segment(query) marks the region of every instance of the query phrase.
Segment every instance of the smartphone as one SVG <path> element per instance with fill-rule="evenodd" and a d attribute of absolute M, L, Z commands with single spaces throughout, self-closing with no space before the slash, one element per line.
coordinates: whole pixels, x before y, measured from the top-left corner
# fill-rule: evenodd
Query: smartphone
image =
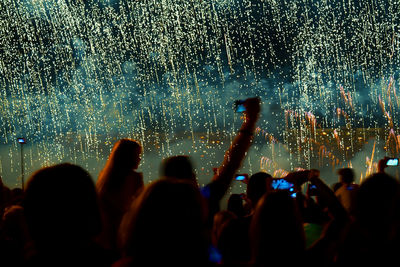
<path fill-rule="evenodd" d="M 26 140 L 23 138 L 17 138 L 18 143 L 22 144 L 26 144 Z"/>
<path fill-rule="evenodd" d="M 272 185 L 273 189 L 287 190 L 292 191 L 294 190 L 294 184 L 291 183 L 287 181 L 283 178 L 274 178 L 272 181 Z"/>
<path fill-rule="evenodd" d="M 244 174 L 239 174 L 235 176 L 235 180 L 238 181 L 244 181 L 246 179 L 246 175 Z"/>
<path fill-rule="evenodd" d="M 235 103 L 235 112 L 241 113 L 242 112 L 246 111 L 246 109 L 244 105 L 244 102 L 246 101 L 242 100 L 236 100 Z"/>
<path fill-rule="evenodd" d="M 399 164 L 399 159 L 397 158 L 392 158 L 388 159 L 388 160 L 386 164 L 386 166 L 398 166 Z"/>

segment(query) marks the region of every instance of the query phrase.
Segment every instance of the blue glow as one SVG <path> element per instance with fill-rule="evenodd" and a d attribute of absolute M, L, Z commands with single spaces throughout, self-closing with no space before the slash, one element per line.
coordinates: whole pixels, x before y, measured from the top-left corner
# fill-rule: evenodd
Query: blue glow
<path fill-rule="evenodd" d="M 277 189 L 286 190 L 288 189 L 292 191 L 293 189 L 293 184 L 289 182 L 284 179 L 273 179 L 272 181 L 272 185 L 273 189 Z"/>
<path fill-rule="evenodd" d="M 210 262 L 215 263 L 220 263 L 222 259 L 222 255 L 221 254 L 218 250 L 218 249 L 211 245 L 209 248 L 209 258 Z"/>
<path fill-rule="evenodd" d="M 241 175 L 240 176 L 236 176 L 236 178 L 235 179 L 239 181 L 242 181 L 246 179 L 246 177 Z"/>
<path fill-rule="evenodd" d="M 399 159 L 397 158 L 393 158 L 395 159 L 389 159 L 387 162 L 387 166 L 398 166 L 399 164 Z"/>

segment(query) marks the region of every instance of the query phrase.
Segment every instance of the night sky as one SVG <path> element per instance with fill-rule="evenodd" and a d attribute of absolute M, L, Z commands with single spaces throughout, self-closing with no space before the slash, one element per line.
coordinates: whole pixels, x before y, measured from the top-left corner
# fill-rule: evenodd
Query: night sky
<path fill-rule="evenodd" d="M 0 7 L 0 173 L 9 186 L 16 187 L 20 170 L 18 136 L 25 136 L 28 141 L 25 151 L 27 174 L 42 166 L 66 161 L 76 163 L 88 169 L 95 180 L 117 138 L 129 137 L 137 139 L 144 144 L 145 153 L 141 168 L 147 181 L 157 178 L 159 160 L 163 157 L 178 154 L 188 154 L 193 157 L 201 183 L 207 182 L 213 168 L 221 163 L 224 152 L 240 126 L 240 115 L 234 112 L 232 106 L 235 100 L 255 96 L 261 97 L 263 111 L 254 145 L 243 168 L 245 172 L 254 173 L 261 169 L 278 174 L 298 168 L 320 167 L 330 169 L 351 164 L 360 168 L 356 173 L 360 176 L 368 171 L 374 142 L 376 147 L 373 163 L 387 153 L 387 143 L 397 138 L 399 109 L 398 85 L 400 6 L 397 1 L 310 1 L 304 0 L 266 1 L 186 1 L 176 0 L 150 1 L 8 0 L 2 0 Z M 332 156 L 326 154 L 324 163 L 314 160 L 316 142 L 315 130 L 334 129 L 341 134 L 343 129 L 370 128 L 384 128 L 384 134 L 366 142 L 360 151 L 351 151 L 352 158 L 339 158 L 338 165 L 332 166 Z M 351 136 L 341 136 L 339 148 L 325 146 L 332 151 L 341 149 Z M 289 137 L 297 129 L 297 143 L 293 143 Z"/>

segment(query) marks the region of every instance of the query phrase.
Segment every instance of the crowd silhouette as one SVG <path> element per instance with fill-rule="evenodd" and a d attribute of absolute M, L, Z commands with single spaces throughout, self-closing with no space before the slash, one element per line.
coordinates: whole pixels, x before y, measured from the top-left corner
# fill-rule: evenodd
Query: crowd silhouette
<path fill-rule="evenodd" d="M 328 187 L 316 169 L 291 172 L 281 179 L 264 172 L 258 172 L 242 180 L 246 186 L 246 194 L 230 194 L 226 209 L 221 210 L 221 204 L 251 145 L 261 106 L 259 98 L 249 98 L 244 103 L 245 108 L 243 122 L 236 136 L 227 150 L 221 164 L 205 186 L 199 186 L 191 157 L 178 155 L 164 159 L 161 164 L 159 178 L 148 184 L 144 184 L 142 174 L 137 172 L 143 151 L 139 142 L 129 139 L 121 139 L 115 144 L 103 169 L 97 179 L 93 179 L 87 171 L 78 165 L 63 163 L 37 170 L 29 179 L 24 191 L 17 189 L 10 190 L 0 179 L 0 266 L 111 266 L 115 267 L 148 266 L 289 266 L 297 265 L 318 266 L 385 266 L 397 261 L 397 252 L 400 247 L 400 184 L 396 179 L 385 173 L 387 158 L 380 159 L 377 172 L 366 178 L 359 184 L 354 183 L 354 170 L 347 168 L 338 170 L 338 183 Z M 277 181 L 286 183 L 286 187 L 277 187 Z"/>

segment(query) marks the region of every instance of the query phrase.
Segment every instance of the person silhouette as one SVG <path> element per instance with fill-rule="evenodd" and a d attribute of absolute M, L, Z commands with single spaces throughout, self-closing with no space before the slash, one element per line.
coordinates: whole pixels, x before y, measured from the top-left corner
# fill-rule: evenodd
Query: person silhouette
<path fill-rule="evenodd" d="M 103 229 L 98 238 L 99 243 L 104 247 L 114 252 L 118 258 L 117 238 L 119 226 L 123 216 L 130 206 L 133 200 L 143 189 L 144 185 L 142 173 L 136 172 L 141 159 L 142 148 L 138 141 L 130 139 L 120 139 L 115 144 L 104 167 L 100 173 L 97 181 L 96 186 L 103 223 Z"/>
<path fill-rule="evenodd" d="M 218 169 L 214 170 L 214 175 L 210 183 L 200 189 L 203 196 L 207 199 L 208 211 L 207 224 L 210 230 L 212 228 L 214 215 L 220 210 L 220 201 L 226 193 L 237 171 L 240 167 L 247 151 L 250 147 L 257 120 L 258 120 L 260 113 L 260 99 L 257 97 L 253 98 L 245 99 L 244 105 L 246 109 L 244 112 L 244 120 L 240 129 L 229 148 L 226 152 L 222 163 Z M 196 176 L 190 159 L 188 156 L 180 155 L 178 156 L 174 156 L 164 159 L 160 167 L 160 176 L 166 178 L 172 178 L 185 179 L 191 181 L 197 186 Z"/>
<path fill-rule="evenodd" d="M 245 197 L 249 206 L 249 213 L 245 216 L 241 216 L 233 219 L 226 223 L 226 224 L 221 230 L 218 242 L 218 248 L 222 256 L 222 263 L 227 265 L 236 264 L 244 264 L 251 260 L 251 255 L 249 231 L 252 218 L 255 208 L 258 202 L 264 194 L 273 190 L 271 185 L 273 177 L 269 174 L 264 172 L 258 172 L 250 176 L 250 177 L 246 182 L 247 184 Z"/>
<path fill-rule="evenodd" d="M 341 184 L 335 192 L 335 196 L 336 195 L 343 206 L 349 213 L 349 214 L 353 214 L 354 210 L 355 200 L 358 188 L 359 188 L 358 184 L 354 184 L 354 173 L 353 169 L 349 168 L 343 168 L 338 170 L 339 178 L 339 183 Z"/>
<path fill-rule="evenodd" d="M 290 173 L 284 178 L 299 187 L 306 182 L 310 182 L 315 185 L 319 196 L 325 203 L 332 219 L 329 223 L 325 224 L 322 232 L 319 238 L 311 245 L 307 248 L 304 224 L 304 220 L 299 202 L 290 190 L 277 190 L 267 193 L 259 200 L 254 212 L 251 223 L 250 228 L 251 252 L 252 258 L 250 263 L 256 266 L 288 266 L 297 265 L 318 266 L 330 266 L 334 261 L 336 248 L 341 236 L 345 230 L 349 221 L 347 212 L 340 203 L 330 188 L 320 179 L 318 170 L 309 170 Z"/>
<path fill-rule="evenodd" d="M 252 254 L 252 259 L 251 263 L 257 266 L 282 266 L 303 265 L 305 257 L 305 238 L 302 221 L 301 214 L 296 204 L 295 200 L 291 197 L 289 191 L 281 190 L 265 194 L 259 201 L 254 213 L 251 224 L 250 231 Z"/>
<path fill-rule="evenodd" d="M 94 238 L 101 232 L 101 220 L 94 183 L 88 172 L 79 166 L 67 163 L 41 168 L 33 174 L 28 181 L 23 202 L 23 209 L 30 237 L 33 243 L 33 250 L 29 252 L 26 265 L 30 266 L 107 266 L 111 264 L 111 260 L 106 257 L 102 248 L 96 244 Z"/>
<path fill-rule="evenodd" d="M 246 215 L 246 211 L 243 204 L 243 196 L 240 194 L 231 194 L 228 200 L 227 209 L 229 211 L 233 213 L 238 217 L 242 217 Z"/>
<path fill-rule="evenodd" d="M 253 212 L 259 200 L 265 193 L 270 192 L 273 190 L 272 185 L 272 181 L 273 177 L 269 174 L 265 172 L 260 171 L 250 176 L 246 189 L 246 195 L 247 197 L 250 201 L 251 207 L 251 209 Z"/>
<path fill-rule="evenodd" d="M 371 175 L 363 180 L 358 190 L 355 203 L 354 218 L 351 224 L 338 253 L 337 262 L 337 266 L 352 266 L 356 265 L 361 266 L 387 266 L 398 260 L 397 252 L 400 248 L 400 183 L 394 178 L 383 172 L 379 172 Z"/>
<path fill-rule="evenodd" d="M 149 184 L 134 202 L 129 210 L 123 218 L 120 229 L 120 243 L 123 253 L 123 258 L 113 266 L 208 266 L 208 249 L 209 241 L 205 226 L 206 212 L 204 202 L 197 187 L 190 181 L 183 179 L 170 179 L 160 179 Z"/>

